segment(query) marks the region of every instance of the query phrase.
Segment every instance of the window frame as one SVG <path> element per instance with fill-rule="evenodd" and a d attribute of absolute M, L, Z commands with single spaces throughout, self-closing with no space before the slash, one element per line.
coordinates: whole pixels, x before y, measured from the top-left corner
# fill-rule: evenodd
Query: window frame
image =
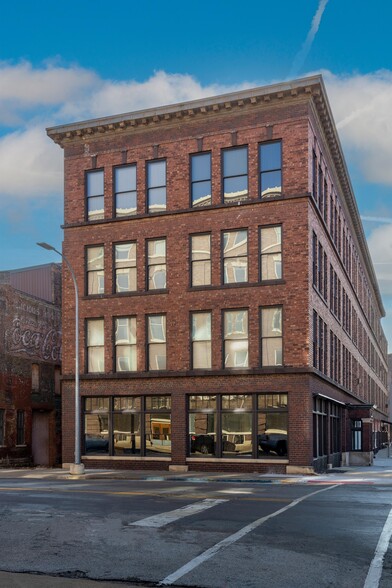
<path fill-rule="evenodd" d="M 118 316 L 113 316 L 113 351 L 112 355 L 113 359 L 113 371 L 116 373 L 134 373 L 138 371 L 137 336 L 137 319 L 136 315 L 122 315 Z M 117 321 L 121 319 L 135 320 L 135 343 L 117 343 L 116 337 L 117 329 L 116 330 Z M 135 354 L 135 369 L 125 370 L 117 370 L 117 347 L 129 347 L 134 348 Z"/>
<path fill-rule="evenodd" d="M 189 235 L 189 262 L 190 266 L 189 277 L 189 287 L 193 289 L 194 288 L 204 288 L 212 286 L 212 232 L 204 232 L 202 233 L 194 233 Z M 194 269 L 193 271 L 194 263 L 201 262 L 209 261 L 210 267 L 210 280 L 208 284 L 193 285 Z M 193 243 L 192 241 L 194 237 L 204 237 L 209 236 L 209 258 L 193 260 Z"/>
<path fill-rule="evenodd" d="M 128 295 L 138 292 L 138 273 L 137 269 L 138 257 L 138 244 L 137 240 L 132 240 L 128 241 L 114 242 L 112 249 L 112 293 L 118 295 Z M 116 254 L 116 247 L 123 245 L 136 245 L 136 254 L 135 265 L 128 265 L 122 268 L 117 267 Z M 131 269 L 135 267 L 136 279 L 136 287 L 133 291 L 132 289 L 119 291 L 117 288 L 117 271 L 120 269 Z"/>
<path fill-rule="evenodd" d="M 243 145 L 238 145 L 226 147 L 221 149 L 221 203 L 227 205 L 236 205 L 240 202 L 244 202 L 249 201 L 250 197 L 249 188 L 249 144 Z M 230 151 L 239 150 L 244 148 L 246 151 L 247 164 L 246 167 L 246 174 L 226 175 L 225 176 L 224 154 Z M 238 200 L 225 201 L 225 179 L 233 178 L 246 177 L 247 181 L 247 192 L 246 197 L 242 198 Z"/>
<path fill-rule="evenodd" d="M 154 372 L 167 371 L 168 368 L 167 365 L 168 356 L 167 351 L 167 313 L 150 313 L 145 315 L 145 330 L 146 334 L 145 341 L 146 348 L 145 349 L 146 368 L 146 372 Z M 153 369 L 150 368 L 150 346 L 155 343 L 150 340 L 150 324 L 149 320 L 154 317 L 165 317 L 165 330 L 164 334 L 165 338 L 164 342 L 160 343 L 165 345 L 165 368 L 161 368 Z"/>
<path fill-rule="evenodd" d="M 152 214 L 154 215 L 167 212 L 167 158 L 155 158 L 146 161 L 145 170 L 145 180 L 146 214 Z M 149 170 L 151 165 L 162 162 L 165 164 L 165 184 L 154 186 L 149 186 Z M 164 187 L 165 191 L 165 208 L 161 210 L 152 211 L 150 205 L 150 190 Z"/>
<path fill-rule="evenodd" d="M 125 163 L 113 166 L 112 171 L 112 179 L 113 201 L 113 213 L 112 211 L 113 218 L 125 218 L 132 217 L 138 214 L 138 200 L 137 177 L 138 173 L 137 166 L 137 162 L 131 163 Z M 119 191 L 116 190 L 116 170 L 122 168 L 135 168 L 135 190 Z M 117 213 L 117 196 L 123 194 L 127 194 L 130 193 L 134 193 L 135 195 L 136 203 L 135 212 L 129 214 L 119 215 Z"/>
<path fill-rule="evenodd" d="M 222 361 L 222 369 L 226 371 L 248 370 L 250 368 L 249 357 L 249 307 L 242 307 L 238 308 L 228 308 L 222 309 L 221 314 L 221 327 Z M 247 359 L 247 365 L 245 366 L 240 365 L 231 367 L 232 366 L 226 367 L 226 340 L 233 341 L 240 341 L 245 340 L 245 338 L 227 339 L 225 333 L 225 314 L 231 312 L 245 312 L 247 317 L 247 351 L 246 355 Z"/>
<path fill-rule="evenodd" d="M 16 409 L 16 446 L 26 446 L 26 425 L 25 410 L 21 409 Z"/>
<path fill-rule="evenodd" d="M 267 305 L 259 306 L 259 317 L 258 315 L 259 323 L 260 336 L 259 341 L 259 358 L 260 356 L 259 364 L 261 368 L 274 369 L 279 368 L 283 368 L 285 364 L 284 363 L 284 311 L 283 313 L 284 305 L 282 304 L 275 304 L 273 305 Z M 262 315 L 264 310 L 271 310 L 274 309 L 281 309 L 281 335 L 274 337 L 271 336 L 267 337 L 263 337 L 263 329 L 262 325 L 263 321 Z M 281 364 L 269 364 L 265 365 L 263 361 L 263 339 L 281 339 Z"/>
<path fill-rule="evenodd" d="M 105 248 L 103 243 L 100 243 L 92 245 L 86 245 L 84 249 L 85 251 L 85 278 L 84 282 L 85 286 L 85 296 L 91 297 L 96 296 L 103 296 L 105 293 Z M 88 259 L 88 252 L 93 249 L 102 249 L 102 267 L 94 270 L 89 270 Z M 103 278 L 103 291 L 94 293 L 95 292 L 89 293 L 89 280 L 90 274 L 96 273 L 98 276 L 99 272 L 102 272 Z M 99 281 L 96 282 L 99 283 Z"/>
<path fill-rule="evenodd" d="M 212 370 L 212 309 L 205 310 L 190 311 L 189 315 L 190 329 L 190 365 L 192 370 Z M 210 318 L 210 339 L 193 339 L 193 317 L 196 315 L 200 315 L 203 314 L 209 314 Z M 210 344 L 210 353 L 209 351 L 210 367 L 194 367 L 194 342 L 209 342 Z"/>
<path fill-rule="evenodd" d="M 206 151 L 201 151 L 189 154 L 189 204 L 190 208 L 195 209 L 202 209 L 212 205 L 212 185 L 213 181 L 212 172 L 212 150 Z M 193 158 L 199 157 L 205 155 L 209 155 L 210 161 L 210 175 L 209 180 L 192 180 L 192 166 Z M 211 200 L 209 204 L 194 205 L 193 196 L 193 186 L 196 184 L 207 181 L 211 182 L 210 183 Z"/>
<path fill-rule="evenodd" d="M 277 281 L 281 282 L 284 278 L 283 250 L 283 225 L 278 223 L 277 224 L 265 225 L 258 225 L 258 245 L 259 261 L 258 259 L 259 267 L 259 271 L 258 271 L 260 283 L 273 283 Z M 274 229 L 276 228 L 280 228 L 280 251 L 272 253 L 262 253 L 262 231 L 266 229 Z M 273 256 L 277 254 L 281 255 L 280 256 L 281 272 L 281 278 L 263 279 L 262 274 L 262 260 L 263 256 Z"/>
<path fill-rule="evenodd" d="M 84 170 L 84 181 L 85 203 L 85 221 L 90 223 L 100 221 L 105 219 L 105 171 L 104 167 L 99 167 L 101 168 L 96 168 L 92 169 Z M 98 195 L 88 195 L 88 176 L 95 173 L 103 173 L 103 193 Z M 93 219 L 89 218 L 89 208 L 88 204 L 90 198 L 102 198 L 103 206 L 103 214 L 102 218 Z"/>
<path fill-rule="evenodd" d="M 84 346 L 85 350 L 85 374 L 100 374 L 105 373 L 105 321 L 103 316 L 99 316 L 97 317 L 85 317 L 85 344 Z M 89 328 L 89 324 L 93 321 L 102 321 L 103 327 L 103 344 L 98 346 L 97 345 L 93 346 L 88 346 Z M 92 347 L 103 347 L 103 362 L 104 366 L 102 371 L 89 371 L 89 357 L 90 359 L 89 349 Z"/>
<path fill-rule="evenodd" d="M 221 285 L 227 287 L 248 284 L 249 282 L 249 229 L 247 226 L 246 228 L 242 228 L 226 230 L 221 230 Z M 225 248 L 224 244 L 225 240 L 225 236 L 234 233 L 239 233 L 241 232 L 246 232 L 246 255 L 225 255 Z M 246 280 L 242 281 L 225 281 L 226 274 L 225 269 L 225 260 L 242 259 L 246 258 Z"/>
<path fill-rule="evenodd" d="M 283 179 L 283 144 L 282 137 L 278 139 L 274 139 L 263 141 L 258 143 L 258 199 L 262 201 L 266 201 L 275 198 L 281 198 L 284 192 Z M 262 163 L 261 150 L 263 146 L 270 145 L 271 144 L 280 143 L 280 168 L 276 168 L 268 170 L 262 171 Z M 281 190 L 279 195 L 269 196 L 262 196 L 262 174 L 265 173 L 276 172 L 278 171 L 280 172 L 281 186 Z"/>
<path fill-rule="evenodd" d="M 146 291 L 151 292 L 165 292 L 167 289 L 167 236 L 159 237 L 150 238 L 146 239 L 145 244 L 145 285 Z M 165 246 L 165 263 L 149 263 L 149 243 L 159 242 L 164 240 Z M 149 271 L 151 267 L 158 266 L 162 266 L 165 266 L 165 288 L 150 288 L 150 282 Z"/>

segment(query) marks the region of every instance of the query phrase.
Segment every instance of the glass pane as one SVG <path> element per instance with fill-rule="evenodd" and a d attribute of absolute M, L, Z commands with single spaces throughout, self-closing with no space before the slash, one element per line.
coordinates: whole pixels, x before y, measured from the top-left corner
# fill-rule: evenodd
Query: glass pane
<path fill-rule="evenodd" d="M 262 308 L 262 337 L 282 337 L 282 307 L 272 307 L 270 308 Z"/>
<path fill-rule="evenodd" d="M 147 174 L 148 188 L 161 187 L 166 185 L 166 161 L 156 161 L 154 162 L 148 162 L 147 167 Z"/>
<path fill-rule="evenodd" d="M 90 348 L 90 346 L 96 346 L 104 344 L 104 323 L 103 319 L 92 320 L 90 319 L 87 323 L 87 344 Z"/>
<path fill-rule="evenodd" d="M 251 457 L 252 453 L 252 414 L 248 413 L 222 413 L 222 457 Z"/>
<path fill-rule="evenodd" d="M 240 147 L 242 148 L 230 149 L 223 152 L 223 165 L 224 173 L 224 177 L 241 175 L 248 173 L 247 166 L 247 147 Z"/>
<path fill-rule="evenodd" d="M 154 188 L 149 190 L 148 195 L 148 212 L 158 212 L 162 210 L 166 210 L 166 188 L 165 187 L 161 188 Z"/>
<path fill-rule="evenodd" d="M 266 338 L 262 340 L 262 366 L 269 366 L 282 365 L 282 338 Z"/>
<path fill-rule="evenodd" d="M 247 230 L 242 230 L 240 231 L 235 231 L 225 232 L 223 236 L 224 252 L 224 257 L 247 256 Z"/>
<path fill-rule="evenodd" d="M 282 263 L 281 254 L 269 254 L 267 255 L 263 255 L 261 259 L 261 279 L 265 280 L 282 279 Z"/>
<path fill-rule="evenodd" d="M 98 270 L 103 269 L 104 265 L 104 247 L 89 247 L 87 250 L 87 271 Z"/>
<path fill-rule="evenodd" d="M 149 281 L 148 284 L 148 290 L 158 289 L 162 289 L 166 288 L 166 265 L 154 265 L 149 267 L 148 276 Z"/>
<path fill-rule="evenodd" d="M 209 312 L 207 313 L 194 313 L 192 316 L 192 337 L 193 341 L 211 340 L 211 313 Z"/>
<path fill-rule="evenodd" d="M 225 339 L 247 339 L 248 335 L 248 311 L 244 310 L 240 310 L 238 311 L 228 311 L 224 313 L 224 335 Z"/>
<path fill-rule="evenodd" d="M 199 341 L 193 343 L 192 348 L 192 365 L 193 369 L 211 369 L 211 341 Z"/>
<path fill-rule="evenodd" d="M 222 410 L 240 411 L 247 409 L 247 410 L 252 409 L 253 405 L 252 406 L 252 401 L 253 395 L 244 395 L 234 394 L 232 395 L 222 395 Z"/>
<path fill-rule="evenodd" d="M 211 181 L 203 181 L 192 184 L 192 203 L 193 207 L 211 205 L 211 196 L 212 192 L 211 187 Z"/>
<path fill-rule="evenodd" d="M 199 261 L 197 262 L 193 262 L 192 267 L 192 286 L 196 286 L 211 285 L 211 261 Z"/>
<path fill-rule="evenodd" d="M 104 195 L 104 174 L 103 169 L 99 171 L 95 171 L 87 172 L 87 197 L 95 196 Z"/>
<path fill-rule="evenodd" d="M 88 219 L 93 220 L 104 219 L 104 196 L 98 196 L 96 197 L 88 198 L 87 205 L 88 203 Z"/>
<path fill-rule="evenodd" d="M 216 415 L 213 413 L 206 414 L 200 413 L 194 413 L 189 415 L 189 440 L 190 454 L 193 456 L 215 456 L 216 429 Z"/>
<path fill-rule="evenodd" d="M 124 192 L 126 193 L 117 194 L 116 199 L 116 216 L 119 217 L 131 215 L 136 214 L 137 210 L 137 192 Z"/>
<path fill-rule="evenodd" d="M 97 413 L 105 413 L 109 411 L 109 397 L 94 397 L 90 398 L 85 398 L 85 411 L 91 411 Z"/>
<path fill-rule="evenodd" d="M 137 246 L 135 242 L 130 243 L 126 243 L 120 244 L 115 245 L 115 258 L 116 268 L 134 266 L 136 265 L 136 250 Z"/>
<path fill-rule="evenodd" d="M 140 414 L 113 414 L 113 447 L 114 455 L 139 455 L 141 446 L 141 433 L 140 428 L 141 418 Z"/>
<path fill-rule="evenodd" d="M 115 168 L 115 192 L 125 192 L 136 191 L 136 164 L 131 166 L 127 166 Z"/>
<path fill-rule="evenodd" d="M 146 454 L 149 455 L 155 455 L 164 457 L 171 455 L 171 417 L 170 413 L 151 413 L 145 415 L 145 432 Z"/>
<path fill-rule="evenodd" d="M 91 271 L 87 273 L 88 277 L 88 295 L 95 294 L 100 294 L 104 293 L 104 271 Z"/>
<path fill-rule="evenodd" d="M 211 155 L 212 154 L 208 153 L 193 155 L 191 159 L 191 165 L 192 181 L 210 180 L 211 176 Z"/>
<path fill-rule="evenodd" d="M 169 409 L 170 411 L 171 405 L 171 397 L 169 396 L 164 396 L 158 395 L 160 396 L 147 396 L 146 399 L 146 409 L 148 410 Z"/>
<path fill-rule="evenodd" d="M 154 370 L 166 370 L 166 343 L 150 343 L 149 346 L 149 364 L 148 369 L 153 371 Z"/>
<path fill-rule="evenodd" d="M 262 197 L 268 197 L 280 195 L 282 191 L 281 184 L 282 184 L 281 171 L 273 171 L 271 172 L 263 172 L 261 175 L 261 193 Z"/>
<path fill-rule="evenodd" d="M 224 259 L 224 283 L 242 283 L 248 281 L 248 261 L 247 257 L 243 258 Z"/>
<path fill-rule="evenodd" d="M 120 317 L 115 320 L 115 340 L 116 344 L 126 343 L 131 344 L 136 344 L 136 317 Z"/>
<path fill-rule="evenodd" d="M 269 456 L 274 457 L 278 456 L 283 457 L 287 456 L 288 418 L 288 414 L 284 412 L 266 412 L 268 413 L 258 413 L 258 447 L 259 457 Z"/>
<path fill-rule="evenodd" d="M 280 141 L 272 143 L 265 144 L 260 146 L 260 167 L 261 171 L 277 170 L 281 168 L 281 145 Z"/>
<path fill-rule="evenodd" d="M 263 394 L 258 396 L 258 409 L 287 408 L 287 394 Z"/>
<path fill-rule="evenodd" d="M 272 253 L 281 252 L 281 226 L 276 227 L 262 228 L 260 231 L 261 249 L 261 253 Z"/>
<path fill-rule="evenodd" d="M 190 410 L 216 410 L 216 395 L 199 395 L 195 396 L 193 395 L 189 397 L 189 406 Z"/>
<path fill-rule="evenodd" d="M 248 367 L 248 339 L 241 339 L 239 340 L 225 340 L 225 368 L 231 368 Z"/>
<path fill-rule="evenodd" d="M 148 343 L 155 342 L 166 342 L 166 317 L 163 315 L 152 316 L 148 317 L 148 322 L 149 326 L 148 333 Z"/>
<path fill-rule="evenodd" d="M 104 372 L 104 347 L 88 347 L 88 373 L 100 373 Z"/>
<path fill-rule="evenodd" d="M 136 396 L 134 397 L 125 396 L 123 397 L 114 397 L 114 410 L 117 411 L 127 412 L 132 411 L 141 411 L 141 397 Z"/>
<path fill-rule="evenodd" d="M 247 176 L 238 176 L 240 177 L 228 178 L 224 179 L 224 201 L 227 202 L 241 201 L 247 199 L 248 195 L 248 180 Z"/>
<path fill-rule="evenodd" d="M 116 372 L 125 371 L 137 371 L 137 358 L 136 345 L 121 345 L 116 347 Z"/>
<path fill-rule="evenodd" d="M 211 235 L 198 235 L 196 236 L 192 236 L 191 245 L 192 251 L 191 256 L 192 254 L 192 261 L 203 260 L 210 259 L 211 243 Z"/>
<path fill-rule="evenodd" d="M 84 432 L 85 430 L 84 441 L 85 446 L 84 449 L 85 454 L 109 454 L 109 448 L 108 421 L 108 415 L 92 414 L 86 414 L 84 420 Z"/>
<path fill-rule="evenodd" d="M 137 290 L 137 280 L 136 267 L 132 268 L 128 268 L 120 269 L 116 270 L 116 292 L 135 291 Z"/>

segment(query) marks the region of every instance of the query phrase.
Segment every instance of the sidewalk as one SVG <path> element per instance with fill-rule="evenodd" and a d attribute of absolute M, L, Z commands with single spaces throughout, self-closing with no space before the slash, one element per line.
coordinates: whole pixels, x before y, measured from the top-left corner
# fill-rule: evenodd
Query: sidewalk
<path fill-rule="evenodd" d="M 120 588 L 136 588 L 154 586 L 154 584 L 146 583 L 139 583 L 115 582 L 95 581 L 82 578 L 65 578 L 53 576 L 49 576 L 40 574 L 32 574 L 8 572 L 0 572 L 0 586 L 6 588 L 116 588 L 117 585 Z"/>

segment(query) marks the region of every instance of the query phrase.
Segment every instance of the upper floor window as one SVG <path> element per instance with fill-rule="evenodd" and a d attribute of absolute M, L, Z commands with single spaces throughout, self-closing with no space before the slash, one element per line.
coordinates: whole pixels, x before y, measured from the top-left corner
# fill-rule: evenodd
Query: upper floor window
<path fill-rule="evenodd" d="M 136 242 L 128 242 L 126 243 L 117 244 L 114 246 L 115 258 L 115 291 L 120 292 L 137 291 L 137 278 L 136 251 L 137 247 Z"/>
<path fill-rule="evenodd" d="M 198 286 L 211 285 L 211 234 L 202 234 L 200 235 L 195 235 L 191 236 L 191 286 L 193 287 Z"/>
<path fill-rule="evenodd" d="M 136 174 L 136 164 L 134 164 L 114 168 L 114 183 L 115 205 L 115 217 L 121 217 L 136 214 L 137 210 L 137 197 Z"/>
<path fill-rule="evenodd" d="M 196 312 L 191 314 L 192 342 L 192 369 L 211 369 L 211 312 Z"/>
<path fill-rule="evenodd" d="M 87 295 L 100 294 L 104 294 L 104 247 L 102 246 L 87 247 L 86 251 L 87 265 L 86 269 L 87 277 Z"/>
<path fill-rule="evenodd" d="M 261 366 L 273 366 L 282 365 L 282 307 L 266 307 L 261 309 Z"/>
<path fill-rule="evenodd" d="M 100 170 L 86 171 L 86 188 L 87 210 L 87 220 L 91 221 L 105 218 L 104 217 L 104 171 Z"/>
<path fill-rule="evenodd" d="M 225 284 L 234 283 L 240 283 L 247 282 L 248 278 L 248 243 L 247 245 L 248 235 L 247 230 L 241 230 L 237 231 L 223 232 L 223 270 L 224 268 L 223 280 Z"/>
<path fill-rule="evenodd" d="M 166 289 L 166 239 L 147 240 L 147 260 L 148 266 L 147 270 L 148 290 L 161 289 Z"/>
<path fill-rule="evenodd" d="M 115 369 L 117 372 L 122 371 L 136 371 L 137 367 L 136 338 L 136 317 L 116 317 L 115 322 Z"/>
<path fill-rule="evenodd" d="M 224 367 L 229 368 L 248 367 L 248 310 L 239 310 L 224 311 Z"/>
<path fill-rule="evenodd" d="M 100 373 L 104 372 L 104 319 L 87 319 L 87 371 L 90 373 Z"/>
<path fill-rule="evenodd" d="M 147 352 L 148 370 L 166 370 L 166 315 L 151 315 L 147 317 L 147 327 L 148 331 L 147 336 L 148 354 Z"/>
<path fill-rule="evenodd" d="M 235 202 L 245 200 L 248 198 L 248 147 L 237 147 L 235 148 L 225 149 L 223 152 L 223 198 L 225 203 Z"/>
<path fill-rule="evenodd" d="M 166 160 L 159 160 L 157 161 L 151 161 L 147 162 L 147 206 L 148 212 L 153 213 L 166 210 Z"/>
<path fill-rule="evenodd" d="M 266 143 L 259 145 L 260 171 L 260 193 L 262 198 L 281 195 L 282 189 L 282 164 L 281 141 L 273 141 L 275 142 Z"/>
<path fill-rule="evenodd" d="M 273 280 L 282 278 L 282 235 L 281 226 L 276 226 L 274 227 L 266 227 L 260 228 L 260 274 L 261 280 Z"/>
<path fill-rule="evenodd" d="M 211 153 L 200 153 L 198 154 L 191 155 L 191 199 L 192 207 L 198 207 L 210 205 L 212 201 L 211 176 Z"/>

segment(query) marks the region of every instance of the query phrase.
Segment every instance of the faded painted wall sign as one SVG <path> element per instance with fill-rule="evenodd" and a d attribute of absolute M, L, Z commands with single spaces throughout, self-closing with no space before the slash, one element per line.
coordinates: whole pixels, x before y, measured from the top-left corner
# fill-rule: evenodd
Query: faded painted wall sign
<path fill-rule="evenodd" d="M 14 317 L 11 328 L 6 331 L 6 348 L 8 352 L 28 354 L 28 356 L 47 361 L 61 362 L 61 331 L 46 325 L 35 326 L 35 328 L 31 325 L 23 325 L 20 317 Z"/>

